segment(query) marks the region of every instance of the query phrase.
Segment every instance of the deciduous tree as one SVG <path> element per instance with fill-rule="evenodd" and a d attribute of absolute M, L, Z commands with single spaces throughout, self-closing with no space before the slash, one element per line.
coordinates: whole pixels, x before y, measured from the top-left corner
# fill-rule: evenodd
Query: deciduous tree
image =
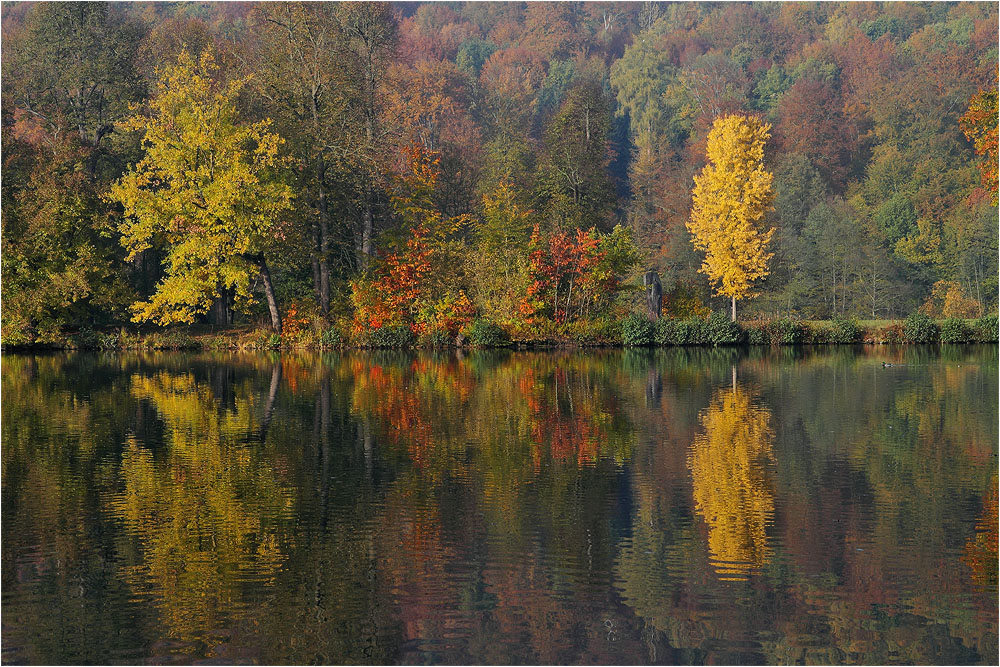
<path fill-rule="evenodd" d="M 716 119 L 708 139 L 707 154 L 709 163 L 695 179 L 692 214 L 687 226 L 693 237 L 693 244 L 706 255 L 700 271 L 708 276 L 718 294 L 732 297 L 732 320 L 736 320 L 736 300 L 753 296 L 751 288 L 753 282 L 768 275 L 768 261 L 772 255 L 767 248 L 774 230 L 764 228 L 764 216 L 771 207 L 772 194 L 771 190 L 772 174 L 763 168 L 764 144 L 769 136 L 770 126 L 751 116 L 731 115 Z"/>
<path fill-rule="evenodd" d="M 195 316 L 207 312 L 222 288 L 233 290 L 238 306 L 251 304 L 253 283 L 258 277 L 263 285 L 274 331 L 281 333 L 281 320 L 266 257 L 282 233 L 280 226 L 283 213 L 291 208 L 292 190 L 280 180 L 277 170 L 285 161 L 277 154 L 283 140 L 270 130 L 270 120 L 248 123 L 241 119 L 235 102 L 247 79 L 239 78 L 227 83 L 217 80 L 218 70 L 211 52 L 207 50 L 197 62 L 184 51 L 176 64 L 164 70 L 147 113 L 133 116 L 124 127 L 143 132 L 144 157 L 112 187 L 110 197 L 125 208 L 120 227 L 122 242 L 132 256 L 155 244 L 166 246 L 166 274 L 150 300 L 133 304 L 134 321 L 152 320 L 162 324 L 194 321 Z"/>
<path fill-rule="evenodd" d="M 998 92 L 994 90 L 981 90 L 970 102 L 968 111 L 960 118 L 960 124 L 967 138 L 973 142 L 977 154 L 984 157 L 979 166 L 982 176 L 982 183 L 992 195 L 992 202 L 995 207 L 998 203 Z"/>

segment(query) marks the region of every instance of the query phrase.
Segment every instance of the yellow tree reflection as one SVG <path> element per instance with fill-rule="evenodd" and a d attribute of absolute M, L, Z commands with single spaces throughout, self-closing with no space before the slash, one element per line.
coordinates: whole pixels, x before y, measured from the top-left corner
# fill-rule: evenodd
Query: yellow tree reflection
<path fill-rule="evenodd" d="M 770 411 L 755 401 L 754 395 L 734 381 L 732 388 L 717 390 L 709 406 L 698 416 L 702 430 L 695 438 L 689 458 L 689 465 L 693 479 L 693 495 L 696 509 L 708 526 L 708 547 L 716 572 L 725 580 L 742 580 L 752 570 L 765 564 L 769 557 L 766 530 L 772 519 L 774 511 L 774 497 L 766 466 L 773 460 L 772 448 L 773 432 L 770 426 Z"/>
<path fill-rule="evenodd" d="M 124 489 L 112 499 L 112 512 L 125 526 L 133 546 L 126 547 L 126 553 L 134 553 L 123 575 L 139 594 L 151 594 L 157 601 L 166 636 L 187 640 L 194 639 L 200 631 L 234 620 L 229 610 L 253 607 L 243 597 L 271 583 L 285 558 L 281 545 L 281 523 L 288 523 L 294 501 L 290 487 L 282 483 L 261 442 L 248 443 L 247 435 L 261 432 L 272 402 L 248 385 L 236 387 L 236 410 L 220 410 L 210 388 L 187 373 L 160 372 L 154 376 L 133 375 L 132 396 L 153 403 L 165 426 L 165 449 L 160 456 L 131 438 L 122 456 L 121 474 Z"/>

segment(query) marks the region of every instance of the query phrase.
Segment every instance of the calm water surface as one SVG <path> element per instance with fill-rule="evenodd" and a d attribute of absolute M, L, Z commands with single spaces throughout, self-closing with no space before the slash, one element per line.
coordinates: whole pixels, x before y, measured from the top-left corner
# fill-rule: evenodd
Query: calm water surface
<path fill-rule="evenodd" d="M 556 353 L 324 354 L 63 354 L 2 357 L 2 658 L 4 663 L 730 663 L 894 663 L 997 664 L 997 542 L 998 360 L 996 347 L 744 350 L 686 349 Z"/>

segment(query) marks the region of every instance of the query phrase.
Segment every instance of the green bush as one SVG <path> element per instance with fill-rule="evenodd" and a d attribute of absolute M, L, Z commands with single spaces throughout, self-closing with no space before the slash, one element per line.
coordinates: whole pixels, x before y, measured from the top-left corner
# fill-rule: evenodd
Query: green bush
<path fill-rule="evenodd" d="M 343 342 L 343 337 L 339 328 L 335 326 L 330 326 L 321 333 L 319 341 L 322 347 L 339 347 Z"/>
<path fill-rule="evenodd" d="M 973 341 L 979 343 L 994 343 L 998 342 L 998 318 L 995 314 L 982 317 L 974 321 L 971 328 L 971 336 Z"/>
<path fill-rule="evenodd" d="M 437 348 L 448 347 L 451 343 L 451 339 L 446 330 L 436 329 L 423 334 L 418 338 L 417 343 L 420 347 L 430 347 Z"/>
<path fill-rule="evenodd" d="M 768 327 L 770 343 L 780 345 L 794 345 L 801 344 L 805 336 L 805 330 L 799 323 L 787 318 L 783 318 L 769 323 Z"/>
<path fill-rule="evenodd" d="M 737 323 L 732 321 L 729 315 L 723 312 L 714 312 L 704 324 L 704 337 L 707 342 L 715 346 L 720 346 L 739 345 L 743 340 L 743 330 Z"/>
<path fill-rule="evenodd" d="M 852 344 L 861 342 L 863 332 L 856 320 L 840 317 L 836 317 L 832 320 L 829 332 L 829 342 L 840 344 Z"/>
<path fill-rule="evenodd" d="M 957 344 L 970 342 L 972 339 L 972 330 L 963 319 L 951 317 L 944 320 L 941 325 L 940 330 L 940 339 L 941 343 Z"/>
<path fill-rule="evenodd" d="M 621 325 L 622 335 L 622 341 L 625 346 L 645 346 L 650 345 L 653 341 L 654 327 L 653 322 L 644 315 L 633 313 L 624 318 Z"/>
<path fill-rule="evenodd" d="M 801 323 L 803 334 L 802 342 L 806 344 L 827 344 L 831 343 L 834 335 L 832 325 L 824 323 L 813 324 L 805 323 Z"/>
<path fill-rule="evenodd" d="M 705 321 L 695 317 L 682 320 L 676 322 L 675 331 L 675 336 L 676 344 L 681 345 L 703 345 L 708 343 L 705 333 Z"/>
<path fill-rule="evenodd" d="M 770 345 L 770 335 L 765 325 L 761 324 L 755 324 L 746 327 L 745 330 L 747 343 L 751 345 Z"/>
<path fill-rule="evenodd" d="M 479 347 L 504 347 L 510 345 L 510 337 L 507 331 L 495 323 L 483 318 L 476 318 L 463 332 L 471 345 Z"/>
<path fill-rule="evenodd" d="M 660 346 L 676 345 L 676 320 L 666 317 L 662 317 L 654 322 L 653 341 L 655 345 Z"/>
<path fill-rule="evenodd" d="M 266 347 L 269 349 L 276 349 L 280 348 L 281 344 L 281 335 L 276 333 L 272 333 L 267 337 Z"/>
<path fill-rule="evenodd" d="M 96 332 L 90 327 L 85 327 L 80 329 L 77 333 L 70 335 L 67 340 L 67 346 L 71 348 L 80 349 L 97 349 L 100 345 L 100 334 Z"/>
<path fill-rule="evenodd" d="M 905 342 L 912 343 L 932 343 L 937 341 L 939 334 L 938 328 L 934 321 L 926 315 L 919 313 L 913 313 L 906 318 L 903 327 L 903 335 Z"/>
<path fill-rule="evenodd" d="M 368 338 L 368 346 L 376 348 L 405 348 L 413 345 L 415 338 L 413 333 L 409 326 L 400 324 L 402 325 L 384 326 L 372 331 Z"/>
<path fill-rule="evenodd" d="M 621 336 L 620 321 L 613 319 L 603 317 L 592 320 L 582 320 L 571 323 L 566 330 L 566 335 L 572 340 L 584 346 L 611 344 L 618 342 Z"/>

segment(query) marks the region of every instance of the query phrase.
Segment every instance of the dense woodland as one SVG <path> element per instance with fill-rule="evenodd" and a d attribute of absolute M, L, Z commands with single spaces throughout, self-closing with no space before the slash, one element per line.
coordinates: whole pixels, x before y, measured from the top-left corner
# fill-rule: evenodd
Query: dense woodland
<path fill-rule="evenodd" d="M 740 317 L 894 318 L 920 309 L 930 316 L 977 317 L 997 310 L 997 7 L 995 3 L 5 3 L 3 7 L 2 319 L 4 343 L 47 341 L 81 328 L 189 323 L 268 323 L 285 333 L 332 328 L 360 337 L 389 326 L 404 326 L 421 336 L 451 338 L 478 317 L 523 338 L 555 336 L 617 320 L 642 306 L 642 273 L 659 271 L 667 315 L 690 316 L 728 308 L 699 270 L 704 257 L 689 233 L 694 178 L 705 165 L 709 130 L 718 118 L 739 113 L 769 127 L 763 163 L 772 176 L 767 275 L 757 281 Z"/>

